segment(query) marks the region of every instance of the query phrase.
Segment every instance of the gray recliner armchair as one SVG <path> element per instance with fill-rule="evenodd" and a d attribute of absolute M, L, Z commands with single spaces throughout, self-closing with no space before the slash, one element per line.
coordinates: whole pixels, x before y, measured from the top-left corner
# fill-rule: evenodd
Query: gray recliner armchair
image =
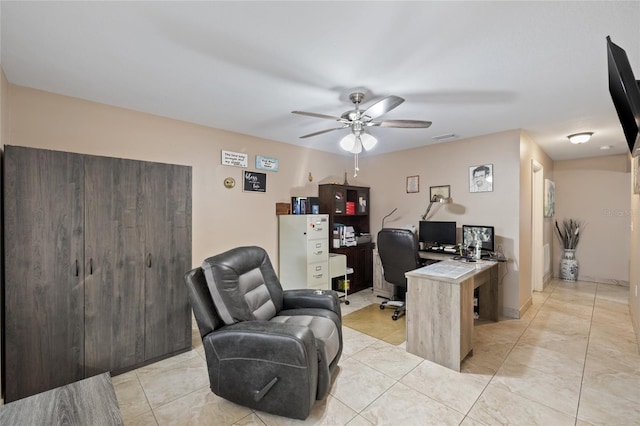
<path fill-rule="evenodd" d="M 343 349 L 340 304 L 337 294 L 331 290 L 283 290 L 267 254 L 262 248 L 252 246 L 233 249 L 205 260 L 201 268 L 192 269 L 185 276 L 188 293 L 205 350 L 211 390 L 216 394 L 228 400 L 253 409 L 296 419 L 306 419 L 315 400 L 323 399 L 326 395 Z"/>

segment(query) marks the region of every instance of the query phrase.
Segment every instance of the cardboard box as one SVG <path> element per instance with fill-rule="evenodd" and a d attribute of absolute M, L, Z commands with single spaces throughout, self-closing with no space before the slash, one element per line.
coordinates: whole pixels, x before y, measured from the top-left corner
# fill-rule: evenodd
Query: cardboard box
<path fill-rule="evenodd" d="M 276 215 L 286 215 L 291 214 L 291 207 L 290 203 L 276 203 Z"/>

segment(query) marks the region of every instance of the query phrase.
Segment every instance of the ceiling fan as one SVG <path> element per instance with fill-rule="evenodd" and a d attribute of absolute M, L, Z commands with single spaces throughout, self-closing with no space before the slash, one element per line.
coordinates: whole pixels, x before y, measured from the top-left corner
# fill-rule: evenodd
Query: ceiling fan
<path fill-rule="evenodd" d="M 314 132 L 299 137 L 306 138 L 315 136 L 336 130 L 351 128 L 351 133 L 340 140 L 340 146 L 345 150 L 355 154 L 361 153 L 363 148 L 368 151 L 377 143 L 377 139 L 368 133 L 365 128 L 370 127 L 403 128 L 427 128 L 432 124 L 430 121 L 412 120 L 376 120 L 381 116 L 392 110 L 404 102 L 403 98 L 396 96 L 388 96 L 375 103 L 365 110 L 360 110 L 360 105 L 364 99 L 364 93 L 360 92 L 355 92 L 350 94 L 349 98 L 354 105 L 355 109 L 347 111 L 339 117 L 316 113 L 300 111 L 293 111 L 291 113 L 336 121 L 343 124 L 341 126 Z"/>

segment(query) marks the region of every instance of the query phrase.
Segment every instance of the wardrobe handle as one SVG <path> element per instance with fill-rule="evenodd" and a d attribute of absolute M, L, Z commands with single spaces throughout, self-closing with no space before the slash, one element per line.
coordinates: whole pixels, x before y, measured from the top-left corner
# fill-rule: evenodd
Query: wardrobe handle
<path fill-rule="evenodd" d="M 150 268 L 152 265 L 152 260 L 151 255 L 149 252 L 147 259 L 147 266 Z"/>
<path fill-rule="evenodd" d="M 75 261 L 75 276 L 78 277 L 79 275 L 79 262 L 77 258 Z"/>
<path fill-rule="evenodd" d="M 89 265 L 89 272 L 91 276 L 93 273 L 93 265 L 92 258 L 90 258 Z"/>

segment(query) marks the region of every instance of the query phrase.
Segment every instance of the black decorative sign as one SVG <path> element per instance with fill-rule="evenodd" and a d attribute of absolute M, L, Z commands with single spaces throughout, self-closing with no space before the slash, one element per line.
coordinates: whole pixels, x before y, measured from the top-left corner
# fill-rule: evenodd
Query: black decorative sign
<path fill-rule="evenodd" d="M 266 173 L 255 172 L 251 171 L 244 171 L 243 191 L 252 192 L 266 192 Z"/>

